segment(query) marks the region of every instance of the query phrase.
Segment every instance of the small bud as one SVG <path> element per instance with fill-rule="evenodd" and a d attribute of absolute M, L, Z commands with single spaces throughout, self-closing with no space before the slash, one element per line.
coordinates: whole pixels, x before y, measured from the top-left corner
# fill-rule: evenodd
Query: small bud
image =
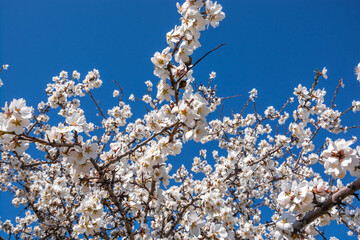
<path fill-rule="evenodd" d="M 186 87 L 187 83 L 185 80 L 181 80 L 178 84 L 178 89 L 184 89 Z"/>

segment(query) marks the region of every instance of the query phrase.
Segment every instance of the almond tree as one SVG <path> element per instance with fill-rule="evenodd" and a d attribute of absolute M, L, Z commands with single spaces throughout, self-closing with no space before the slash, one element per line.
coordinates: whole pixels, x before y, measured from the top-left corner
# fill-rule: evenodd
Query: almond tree
<path fill-rule="evenodd" d="M 122 89 L 114 90 L 113 94 L 118 103 L 108 111 L 103 110 L 93 95 L 94 89 L 102 86 L 99 70 L 90 71 L 83 79 L 76 70 L 70 75 L 63 70 L 46 88 L 47 99 L 36 107 L 27 106 L 25 99 L 15 99 L 5 104 L 0 115 L 0 176 L 1 190 L 13 193 L 12 204 L 26 208 L 25 217 L 17 217 L 15 224 L 8 220 L 1 222 L 1 230 L 11 238 L 24 239 L 314 239 L 320 236 L 326 239 L 321 228 L 333 222 L 346 225 L 350 235 L 360 236 L 360 211 L 357 192 L 360 188 L 360 149 L 351 130 L 359 127 L 358 121 L 350 127 L 342 123 L 342 116 L 360 111 L 360 101 L 355 101 L 343 111 L 336 106 L 335 100 L 344 81 L 340 81 L 333 96 L 328 99 L 326 90 L 318 88 L 318 82 L 327 79 L 327 69 L 316 70 L 314 82 L 309 87 L 299 84 L 280 110 L 270 106 L 263 113 L 258 112 L 256 106 L 257 90 L 253 89 L 240 112 L 212 120 L 208 117 L 228 97 L 218 97 L 212 82 L 217 76 L 213 71 L 206 82 L 196 82 L 192 75 L 198 63 L 224 44 L 213 49 L 196 61 L 191 58 L 192 53 L 200 47 L 200 32 L 211 27 L 216 27 L 225 16 L 219 3 L 208 0 L 187 0 L 182 5 L 176 4 L 181 17 L 181 24 L 166 34 L 168 47 L 154 54 L 151 60 L 155 67 L 154 73 L 159 79 L 154 94 L 152 82 L 146 81 L 147 94 L 140 98 L 131 95 L 130 100 L 142 100 L 148 108 L 143 117 L 130 122 L 131 108 L 122 98 Z M 192 141 L 204 143 L 217 141 L 220 151 L 213 151 L 209 158 L 205 148 L 192 159 L 191 168 L 181 167 L 172 170 L 172 163 Z M 103 120 L 95 123 L 87 122 L 85 110 L 80 107 L 80 98 L 90 96 Z M 342 133 L 341 138 L 325 138 L 318 133 Z M 268 219 L 264 219 L 263 208 L 273 214 Z M 317 172 L 313 166 L 323 165 L 324 172 Z M 343 177 L 350 174 L 352 181 L 342 182 Z M 360 64 L 354 70 L 360 80 Z M 63 118 L 59 123 L 54 119 L 57 113 Z M 216 164 L 208 164 L 208 158 L 216 159 Z M 3 65 L 0 72 L 9 66 Z"/>

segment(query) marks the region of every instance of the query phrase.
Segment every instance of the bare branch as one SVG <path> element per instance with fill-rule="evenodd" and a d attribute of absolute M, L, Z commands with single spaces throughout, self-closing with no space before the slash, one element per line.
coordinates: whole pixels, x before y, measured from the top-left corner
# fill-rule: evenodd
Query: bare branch
<path fill-rule="evenodd" d="M 101 116 L 105 119 L 106 119 L 106 117 L 103 113 L 98 103 L 98 101 L 96 101 L 92 94 L 90 90 L 86 93 L 88 93 L 94 103 L 95 103 L 98 110 Z"/>
<path fill-rule="evenodd" d="M 214 51 L 225 45 L 226 45 L 226 43 L 222 43 L 224 44 L 221 44 L 215 48 L 206 53 L 206 54 L 196 61 L 192 66 L 188 68 L 186 72 L 181 75 L 177 81 L 179 81 L 193 68 L 208 55 Z"/>

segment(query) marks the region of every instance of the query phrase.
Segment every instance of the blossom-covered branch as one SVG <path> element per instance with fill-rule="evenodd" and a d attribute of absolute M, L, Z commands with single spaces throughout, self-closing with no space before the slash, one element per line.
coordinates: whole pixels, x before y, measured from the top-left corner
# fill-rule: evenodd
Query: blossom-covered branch
<path fill-rule="evenodd" d="M 25 239 L 260 239 L 314 239 L 325 234 L 319 229 L 333 222 L 342 223 L 354 234 L 360 233 L 360 210 L 357 192 L 360 188 L 360 147 L 356 145 L 357 137 L 352 135 L 355 129 L 359 128 L 358 115 L 350 122 L 345 117 L 360 112 L 360 101 L 354 100 L 347 106 L 337 106 L 336 101 L 345 81 L 340 81 L 333 96 L 328 100 L 326 89 L 319 89 L 320 82 L 328 80 L 327 68 L 315 71 L 315 78 L 295 86 L 293 96 L 286 96 L 287 101 L 278 109 L 271 105 L 262 110 L 257 101 L 258 91 L 253 88 L 239 111 L 232 109 L 230 116 L 225 116 L 221 107 L 220 120 L 211 115 L 222 102 L 233 97 L 217 96 L 216 73 L 211 71 L 207 81 L 195 80 L 193 73 L 197 64 L 222 44 L 196 60 L 191 57 L 200 46 L 200 33 L 210 27 L 217 27 L 225 15 L 220 4 L 209 0 L 186 0 L 182 5 L 177 4 L 182 23 L 166 34 L 167 46 L 151 58 L 157 80 L 145 82 L 144 97 L 130 95 L 129 101 L 140 100 L 148 110 L 135 120 L 130 106 L 123 98 L 124 92 L 120 87 L 112 93 L 116 104 L 107 110 L 100 107 L 95 92 L 102 84 L 99 71 L 94 69 L 81 78 L 79 72 L 60 72 L 46 87 L 47 98 L 36 107 L 28 106 L 25 99 L 15 99 L 5 104 L 0 115 L 0 189 L 13 195 L 12 205 L 24 207 L 24 216 L 18 216 L 15 223 L 8 220 L 0 221 L 0 230 L 10 238 Z M 192 159 L 185 159 L 181 154 L 183 148 L 192 148 L 192 141 L 204 144 L 211 142 L 219 147 L 210 153 L 204 148 Z M 97 122 L 88 122 L 89 109 L 81 109 L 81 102 L 87 94 L 102 118 Z M 172 167 L 175 161 L 185 163 L 179 167 Z M 359 81 L 359 65 L 354 70 Z M 0 72 L 9 66 L 3 65 Z"/>

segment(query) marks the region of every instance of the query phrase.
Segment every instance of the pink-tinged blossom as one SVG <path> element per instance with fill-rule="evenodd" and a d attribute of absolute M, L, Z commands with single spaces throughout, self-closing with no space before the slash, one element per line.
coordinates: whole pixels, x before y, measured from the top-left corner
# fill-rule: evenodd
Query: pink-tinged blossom
<path fill-rule="evenodd" d="M 343 139 L 339 139 L 334 142 L 330 141 L 328 148 L 321 154 L 324 164 L 325 169 L 325 173 L 329 174 L 335 178 L 344 178 L 347 170 L 350 171 L 351 175 L 360 176 L 359 166 L 360 162 L 356 155 L 356 151 L 349 147 L 353 144 L 353 140 L 347 141 Z"/>

